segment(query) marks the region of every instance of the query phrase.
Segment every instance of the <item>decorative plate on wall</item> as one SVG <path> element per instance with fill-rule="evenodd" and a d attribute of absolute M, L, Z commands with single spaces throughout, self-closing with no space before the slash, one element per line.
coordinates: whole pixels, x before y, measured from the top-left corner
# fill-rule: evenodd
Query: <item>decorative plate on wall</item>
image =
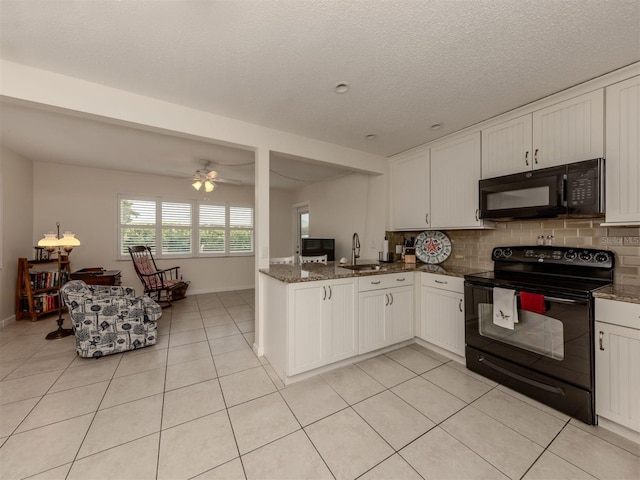
<path fill-rule="evenodd" d="M 450 256 L 452 249 L 450 240 L 446 234 L 440 231 L 426 231 L 419 234 L 415 241 L 415 245 L 416 257 L 421 261 L 428 264 L 439 264 L 445 261 Z"/>

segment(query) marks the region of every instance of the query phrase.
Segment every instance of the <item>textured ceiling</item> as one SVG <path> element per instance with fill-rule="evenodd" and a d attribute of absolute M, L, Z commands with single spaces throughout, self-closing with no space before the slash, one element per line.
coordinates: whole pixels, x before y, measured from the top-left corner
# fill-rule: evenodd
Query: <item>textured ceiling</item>
<path fill-rule="evenodd" d="M 394 0 L 336 0 L 141 1 L 0 0 L 0 54 L 2 58 L 179 104 L 385 156 L 395 154 L 610 71 L 640 60 L 640 0 Z M 339 81 L 350 82 L 351 90 L 343 95 L 334 94 L 333 87 Z M 441 122 L 445 127 L 435 132 L 428 127 Z M 373 141 L 363 139 L 368 132 L 378 135 Z"/>

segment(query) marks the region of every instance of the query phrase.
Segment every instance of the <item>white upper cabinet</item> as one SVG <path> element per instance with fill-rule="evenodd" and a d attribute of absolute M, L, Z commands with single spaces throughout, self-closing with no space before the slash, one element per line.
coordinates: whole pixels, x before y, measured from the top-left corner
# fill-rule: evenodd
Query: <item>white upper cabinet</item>
<path fill-rule="evenodd" d="M 391 160 L 391 166 L 390 170 L 392 215 L 391 222 L 391 230 L 402 230 L 423 229 L 429 227 L 429 150 L 426 146 L 419 149 L 397 155 Z"/>
<path fill-rule="evenodd" d="M 532 154 L 532 114 L 527 114 L 482 130 L 482 178 L 489 178 L 521 172 L 532 168 L 533 161 Z"/>
<path fill-rule="evenodd" d="M 606 222 L 630 225 L 640 225 L 640 75 L 615 84 L 606 89 L 607 103 L 606 118 Z"/>
<path fill-rule="evenodd" d="M 428 227 L 435 228 L 459 228 L 482 227 L 484 222 L 478 218 L 478 181 L 480 180 L 481 154 L 480 141 L 481 143 L 480 131 L 457 137 L 449 141 L 437 145 L 431 148 L 431 223 Z"/>
<path fill-rule="evenodd" d="M 391 230 L 421 230 L 451 228 L 480 228 L 493 225 L 478 219 L 478 185 L 481 164 L 480 131 L 474 133 L 455 136 L 445 141 L 437 143 L 430 148 L 425 147 L 395 156 L 391 161 Z"/>
<path fill-rule="evenodd" d="M 603 90 L 599 89 L 567 100 L 499 124 L 490 126 L 482 130 L 482 178 L 489 178 L 597 158 L 604 157 L 604 101 Z"/>
<path fill-rule="evenodd" d="M 604 91 L 600 89 L 533 112 L 533 168 L 541 168 L 604 157 Z"/>

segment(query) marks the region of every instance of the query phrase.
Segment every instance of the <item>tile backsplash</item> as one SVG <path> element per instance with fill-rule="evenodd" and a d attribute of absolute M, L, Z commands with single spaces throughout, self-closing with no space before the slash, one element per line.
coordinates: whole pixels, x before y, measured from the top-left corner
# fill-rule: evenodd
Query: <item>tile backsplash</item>
<path fill-rule="evenodd" d="M 640 227 L 611 227 L 601 226 L 603 219 L 550 219 L 497 223 L 495 229 L 487 230 L 444 230 L 452 244 L 452 255 L 441 265 L 445 267 L 463 267 L 476 268 L 480 271 L 493 269 L 493 263 L 490 259 L 492 249 L 497 246 L 520 245 L 535 245 L 538 235 L 553 236 L 555 245 L 594 248 L 613 251 L 616 257 L 615 282 L 621 284 L 640 285 Z M 404 238 L 416 237 L 421 231 L 413 232 L 387 232 L 390 250 L 395 252 L 395 245 L 401 245 Z"/>

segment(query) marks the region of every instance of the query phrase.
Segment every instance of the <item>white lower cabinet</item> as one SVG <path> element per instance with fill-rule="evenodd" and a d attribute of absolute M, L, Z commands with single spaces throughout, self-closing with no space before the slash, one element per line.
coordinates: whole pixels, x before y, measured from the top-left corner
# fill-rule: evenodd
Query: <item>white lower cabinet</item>
<path fill-rule="evenodd" d="M 356 279 L 348 278 L 340 280 L 305 282 L 290 285 L 289 320 L 287 328 L 287 343 L 289 355 L 287 361 L 287 376 L 297 374 L 357 355 L 356 293 L 357 285 Z"/>
<path fill-rule="evenodd" d="M 596 414 L 611 421 L 640 433 L 640 304 L 620 302 L 597 298 L 595 307 L 596 321 L 595 325 L 596 399 Z"/>
<path fill-rule="evenodd" d="M 428 342 L 455 354 L 464 357 L 465 353 L 464 310 L 464 280 L 460 278 L 434 274 L 421 273 L 421 332 L 419 337 Z"/>
<path fill-rule="evenodd" d="M 413 273 L 408 274 L 396 274 L 369 276 L 361 278 L 359 284 L 359 354 L 365 353 L 413 338 Z"/>

